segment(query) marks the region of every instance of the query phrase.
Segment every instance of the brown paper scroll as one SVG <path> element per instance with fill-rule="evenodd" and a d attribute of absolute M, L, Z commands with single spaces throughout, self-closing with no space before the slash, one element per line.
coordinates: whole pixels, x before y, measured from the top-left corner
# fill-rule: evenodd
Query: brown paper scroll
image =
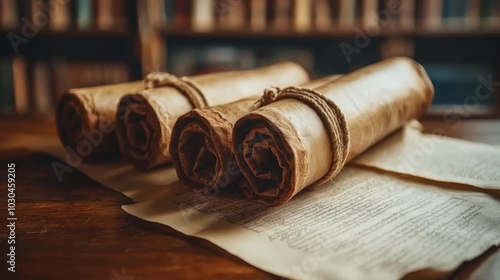
<path fill-rule="evenodd" d="M 144 81 L 138 81 L 126 83 L 118 84 L 76 89 L 72 89 L 67 93 L 61 97 L 56 108 L 55 119 L 59 137 L 63 145 L 68 151 L 68 148 L 72 149 L 71 153 L 76 154 L 80 157 L 85 159 L 102 157 L 117 156 L 119 155 L 118 143 L 115 132 L 115 117 L 119 100 L 124 94 L 139 91 L 145 88 Z"/>
<path fill-rule="evenodd" d="M 135 167 L 141 170 L 147 170 L 170 162 L 169 146 L 171 130 L 177 118 L 191 109 L 229 103 L 252 96 L 268 87 L 273 86 L 279 87 L 302 83 L 308 81 L 308 75 L 302 67 L 294 63 L 286 62 L 266 67 L 258 68 L 253 70 L 224 72 L 197 76 L 189 78 L 177 78 L 163 74 L 153 74 L 147 77 L 147 84 L 150 88 L 141 92 L 124 96 L 118 105 L 127 108 L 117 113 L 117 132 L 121 153 L 125 158 L 133 163 Z"/>
<path fill-rule="evenodd" d="M 411 59 L 403 58 L 393 58 L 374 64 L 351 73 L 323 86 L 310 90 L 291 87 L 283 89 L 279 92 L 275 101 L 244 116 L 235 124 L 233 132 L 233 143 L 237 161 L 249 184 L 242 184 L 242 188 L 248 197 L 266 205 L 275 206 L 283 204 L 304 188 L 308 186 L 322 184 L 334 177 L 347 162 L 410 120 L 419 116 L 427 110 L 433 98 L 433 87 L 423 67 Z"/>
<path fill-rule="evenodd" d="M 232 152 L 232 133 L 233 125 L 239 118 L 257 108 L 260 101 L 258 96 L 226 104 L 192 110 L 178 118 L 172 130 L 170 146 L 170 155 L 178 176 L 183 181 L 198 191 L 203 191 L 208 194 L 216 192 L 241 178 L 241 172 Z M 338 74 L 306 83 L 302 86 L 308 88 L 313 88 L 338 78 Z"/>

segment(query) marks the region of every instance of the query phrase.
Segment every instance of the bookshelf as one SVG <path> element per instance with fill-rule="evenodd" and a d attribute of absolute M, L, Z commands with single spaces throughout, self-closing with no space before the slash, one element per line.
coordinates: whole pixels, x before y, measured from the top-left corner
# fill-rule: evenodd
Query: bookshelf
<path fill-rule="evenodd" d="M 424 65 L 436 86 L 436 100 L 429 114 L 442 116 L 452 114 L 467 117 L 500 117 L 499 84 L 500 74 L 500 1 L 492 0 L 272 0 L 217 0 L 208 5 L 201 0 L 182 1 L 150 0 L 143 16 L 154 18 L 149 27 L 155 35 L 159 44 L 155 47 L 164 51 L 159 55 L 167 61 L 160 69 L 183 75 L 222 69 L 253 67 L 280 59 L 294 60 L 304 65 L 313 77 L 337 73 L 344 73 L 387 57 L 402 55 L 412 57 Z M 355 43 L 361 37 L 367 38 L 368 43 Z M 484 84 L 484 79 L 493 81 L 490 85 Z M 479 96 L 475 90 L 482 86 Z M 212 58 L 203 54 L 212 52 Z"/>
<path fill-rule="evenodd" d="M 137 41 L 137 18 L 136 1 L 128 0 L 99 1 L 93 0 L 0 0 L 0 114 L 23 114 L 50 115 L 60 94 L 72 87 L 83 87 L 109 83 L 116 83 L 141 78 L 140 57 L 136 49 Z"/>
<path fill-rule="evenodd" d="M 10 44 L 5 38 L 10 32 L 21 31 L 20 19 L 24 16 L 33 19 L 33 4 L 41 0 L 0 0 L 1 8 L 17 3 L 17 24 L 5 24 L 5 15 L 0 14 L 0 62 L 18 66 L 17 72 L 29 72 L 25 81 L 31 81 L 45 68 L 51 68 L 52 80 L 69 80 L 62 74 L 53 74 L 57 72 L 75 75 L 69 68 L 85 68 L 81 63 L 94 64 L 96 68 L 88 81 L 72 81 L 51 85 L 51 91 L 59 93 L 62 88 L 137 79 L 152 71 L 168 71 L 178 75 L 187 75 L 212 71 L 251 68 L 285 59 L 299 62 L 315 77 L 336 73 L 345 73 L 387 57 L 402 55 L 414 58 L 426 67 L 436 87 L 436 103 L 430 113 L 441 115 L 451 113 L 466 116 L 500 116 L 500 89 L 496 81 L 500 81 L 500 31 L 500 1 L 492 0 L 212 0 L 43 0 L 43 2 L 67 2 L 67 20 L 56 20 L 60 25 L 47 23 L 27 44 L 21 44 L 19 53 L 14 53 Z M 31 82 L 26 95 L 30 97 L 41 87 Z M 52 70 L 54 64 L 67 65 L 58 71 Z M 33 112 L 32 97 L 25 112 Z M 484 85 L 490 75 L 494 85 Z M 27 63 L 23 66 L 21 62 L 12 63 L 13 58 Z M 476 97 L 476 88 L 482 86 L 481 92 Z M 98 70 L 104 64 L 111 70 Z M 121 74 L 105 74 L 114 71 Z M 36 64 L 42 60 L 42 67 Z M 6 67 L 0 67 L 7 74 Z"/>

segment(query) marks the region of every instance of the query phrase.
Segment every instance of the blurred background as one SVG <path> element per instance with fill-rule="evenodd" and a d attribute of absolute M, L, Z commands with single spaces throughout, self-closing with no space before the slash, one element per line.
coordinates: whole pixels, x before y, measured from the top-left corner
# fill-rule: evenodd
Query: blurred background
<path fill-rule="evenodd" d="M 252 68 L 284 60 L 296 61 L 306 68 L 313 78 L 335 73 L 345 73 L 391 56 L 409 56 L 424 65 L 437 89 L 430 115 L 437 114 L 446 118 L 465 117 L 500 117 L 500 102 L 498 96 L 500 85 L 500 0 L 98 0 L 0 0 L 0 115 L 51 115 L 57 99 L 66 89 L 137 80 L 152 71 L 167 71 L 177 75 L 189 75 L 216 71 Z"/>

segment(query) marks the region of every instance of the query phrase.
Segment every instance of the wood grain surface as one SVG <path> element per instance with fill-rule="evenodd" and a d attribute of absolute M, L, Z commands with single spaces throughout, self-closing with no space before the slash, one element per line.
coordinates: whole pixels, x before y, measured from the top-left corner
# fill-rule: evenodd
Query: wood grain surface
<path fill-rule="evenodd" d="M 37 141 L 36 135 L 55 135 L 54 120 L 10 117 L 0 119 L 0 167 L 0 178 L 7 178 L 7 163 L 16 163 L 16 252 L 16 273 L 8 273 L 5 260 L 7 250 L 5 221 L 7 186 L 0 186 L 0 216 L 2 223 L 0 227 L 0 279 L 99 279 L 128 280 L 151 279 L 275 279 L 279 278 L 253 267 L 206 241 L 181 234 L 168 227 L 143 221 L 125 213 L 119 206 L 132 203 L 130 199 L 91 180 L 77 171 L 67 174 L 63 182 L 58 181 L 50 165 L 54 161 L 50 157 L 11 147 L 19 139 L 25 137 Z M 500 122 L 496 120 L 464 120 L 459 127 L 437 119 L 423 120 L 428 132 L 439 130 L 450 136 L 493 144 L 500 145 Z M 465 279 L 489 255 L 498 249 L 494 248 L 481 258 L 464 264 L 449 279 Z"/>

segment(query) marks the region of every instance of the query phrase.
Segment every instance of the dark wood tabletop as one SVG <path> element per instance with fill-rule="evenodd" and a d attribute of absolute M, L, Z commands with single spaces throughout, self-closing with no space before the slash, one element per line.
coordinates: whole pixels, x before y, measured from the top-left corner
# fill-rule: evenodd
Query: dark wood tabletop
<path fill-rule="evenodd" d="M 64 182 L 59 182 L 51 167 L 52 158 L 34 152 L 12 147 L 18 139 L 25 137 L 35 142 L 39 139 L 34 135 L 55 135 L 54 120 L 41 118 L 0 117 L 0 176 L 6 181 L 8 163 L 15 163 L 16 183 L 16 229 L 15 274 L 7 271 L 6 256 L 8 252 L 6 220 L 7 206 L 7 183 L 0 187 L 0 210 L 3 223 L 0 227 L 0 279 L 99 279 L 128 280 L 151 279 L 274 279 L 279 278 L 251 266 L 206 241 L 181 234 L 168 227 L 146 222 L 125 213 L 119 206 L 132 203 L 130 199 L 95 182 L 76 171 L 65 175 Z M 427 131 L 484 143 L 500 145 L 500 121 L 495 119 L 462 120 L 458 123 L 435 118 L 422 120 Z M 475 260 L 464 264 L 449 279 L 465 279 L 486 257 L 498 248 L 494 248 Z"/>

